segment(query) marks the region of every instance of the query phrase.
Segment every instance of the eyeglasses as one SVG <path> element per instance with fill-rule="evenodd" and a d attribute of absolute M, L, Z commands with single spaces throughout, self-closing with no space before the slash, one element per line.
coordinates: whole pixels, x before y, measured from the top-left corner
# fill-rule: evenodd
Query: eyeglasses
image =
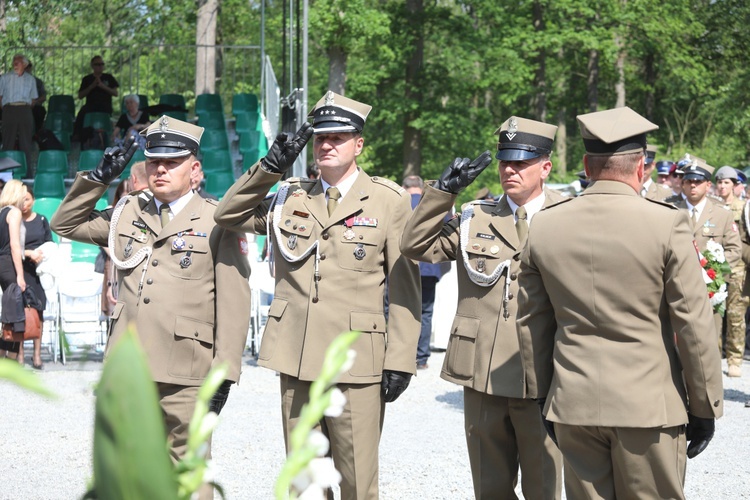
<path fill-rule="evenodd" d="M 99 62 L 101 63 L 94 63 L 91 65 L 96 66 L 103 66 L 106 64 L 103 62 Z"/>

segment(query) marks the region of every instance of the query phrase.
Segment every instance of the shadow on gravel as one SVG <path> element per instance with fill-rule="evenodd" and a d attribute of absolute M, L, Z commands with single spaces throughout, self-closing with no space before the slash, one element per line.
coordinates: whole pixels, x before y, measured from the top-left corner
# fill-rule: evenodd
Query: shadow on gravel
<path fill-rule="evenodd" d="M 727 401 L 740 402 L 744 403 L 750 400 L 750 394 L 740 391 L 733 389 L 725 389 L 724 394 L 724 400 Z"/>
<path fill-rule="evenodd" d="M 455 390 L 457 391 L 447 392 L 441 395 L 436 396 L 436 401 L 449 405 L 459 410 L 463 410 L 463 390 Z"/>

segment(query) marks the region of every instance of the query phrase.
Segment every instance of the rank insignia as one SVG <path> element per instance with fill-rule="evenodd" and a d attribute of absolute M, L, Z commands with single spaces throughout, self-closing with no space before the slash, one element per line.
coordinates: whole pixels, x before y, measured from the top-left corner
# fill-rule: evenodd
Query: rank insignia
<path fill-rule="evenodd" d="M 363 244 L 359 243 L 355 249 L 353 255 L 354 253 L 354 257 L 358 260 L 362 260 L 365 258 L 366 254 Z"/>
<path fill-rule="evenodd" d="M 508 130 L 507 131 L 507 135 L 508 139 L 512 141 L 516 135 L 516 134 L 518 130 L 518 125 L 517 121 L 515 117 L 511 117 L 509 120 Z"/>

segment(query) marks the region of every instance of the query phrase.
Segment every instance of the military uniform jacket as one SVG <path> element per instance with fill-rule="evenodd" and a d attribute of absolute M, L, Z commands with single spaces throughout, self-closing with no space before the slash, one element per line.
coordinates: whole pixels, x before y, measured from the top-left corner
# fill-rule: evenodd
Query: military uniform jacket
<path fill-rule="evenodd" d="M 474 216 L 462 224 L 469 224 L 466 252 L 468 263 L 462 256 L 460 238 L 460 217 L 445 222 L 444 217 L 454 204 L 456 195 L 427 186 L 420 202 L 406 226 L 402 240 L 402 252 L 411 258 L 428 262 L 457 261 L 458 305 L 441 374 L 443 379 L 492 395 L 519 398 L 524 396 L 523 375 L 515 323 L 517 308 L 519 261 L 520 250 L 513 212 L 504 195 L 498 202 L 485 201 L 473 202 L 464 206 L 473 208 Z M 500 265 L 510 259 L 510 266 L 492 286 L 482 286 L 471 280 L 465 265 L 489 275 Z M 545 207 L 563 199 L 564 197 L 545 189 Z M 504 302 L 506 277 L 509 271 L 510 277 L 507 306 Z"/>
<path fill-rule="evenodd" d="M 416 369 L 416 348 L 420 331 L 421 287 L 417 264 L 402 256 L 399 247 L 401 233 L 411 211 L 410 196 L 390 180 L 369 176 L 361 169 L 354 184 L 329 218 L 321 181 L 289 179 L 288 191 L 283 183 L 278 192 L 286 191 L 283 205 L 271 205 L 282 201 L 280 197 L 265 197 L 271 187 L 280 179 L 280 175 L 265 172 L 257 163 L 232 186 L 217 208 L 216 222 L 229 229 L 266 235 L 269 226 L 274 255 L 276 286 L 259 355 L 259 365 L 308 381 L 314 380 L 320 373 L 326 349 L 339 334 L 351 330 L 363 332 L 352 347 L 356 353 L 354 365 L 338 380 L 343 383 L 374 383 L 380 381 L 383 369 L 414 373 Z M 389 283 L 389 318 L 384 316 L 384 297 L 387 275 Z M 314 276 L 317 257 L 319 277 Z"/>
<path fill-rule="evenodd" d="M 119 291 L 118 302 L 113 310 L 108 349 L 130 325 L 134 326 L 147 357 L 154 381 L 187 386 L 200 385 L 212 366 L 226 361 L 230 364 L 227 379 L 238 382 L 250 317 L 249 268 L 246 237 L 217 227 L 213 217 L 216 203 L 194 195 L 183 209 L 162 229 L 155 202 L 131 195 L 117 220 L 115 246 L 109 250 L 117 259 L 125 261 L 145 246 L 154 249 L 143 274 L 144 260 L 131 269 L 118 271 Z M 107 247 L 111 221 L 94 211 L 95 203 L 105 193 L 107 186 L 79 175 L 51 222 L 54 232 L 74 240 Z M 190 265 L 186 266 L 180 264 L 189 253 Z M 142 290 L 139 297 L 139 287 L 142 281 Z"/>
<path fill-rule="evenodd" d="M 670 427 L 687 423 L 686 410 L 697 417 L 714 418 L 722 414 L 722 373 L 714 321 L 693 243 L 687 213 L 664 204 L 643 199 L 627 184 L 613 181 L 596 181 L 577 199 L 560 203 L 535 215 L 521 259 L 518 330 L 528 397 L 547 398 L 545 413 L 550 421 L 582 426 L 635 427 Z"/>
<path fill-rule="evenodd" d="M 673 194 L 671 188 L 658 183 L 652 181 L 647 189 L 646 193 L 644 197 L 651 200 L 659 201 L 663 201 L 672 196 Z"/>
<path fill-rule="evenodd" d="M 693 237 L 700 251 L 706 250 L 706 244 L 708 240 L 713 240 L 722 245 L 724 249 L 726 259 L 733 271 L 741 268 L 741 257 L 742 251 L 738 228 L 734 223 L 733 212 L 711 198 L 707 198 L 707 202 L 693 230 Z M 681 197 L 671 204 L 686 211 L 688 207 L 685 198 Z"/>

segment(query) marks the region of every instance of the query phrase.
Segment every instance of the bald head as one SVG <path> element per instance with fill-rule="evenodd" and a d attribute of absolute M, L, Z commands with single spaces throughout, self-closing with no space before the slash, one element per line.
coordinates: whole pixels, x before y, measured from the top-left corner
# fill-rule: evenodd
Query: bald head
<path fill-rule="evenodd" d="M 133 189 L 134 190 L 139 191 L 148 189 L 148 178 L 146 174 L 145 161 L 140 161 L 133 164 L 131 168 L 131 172 L 130 179 Z"/>

